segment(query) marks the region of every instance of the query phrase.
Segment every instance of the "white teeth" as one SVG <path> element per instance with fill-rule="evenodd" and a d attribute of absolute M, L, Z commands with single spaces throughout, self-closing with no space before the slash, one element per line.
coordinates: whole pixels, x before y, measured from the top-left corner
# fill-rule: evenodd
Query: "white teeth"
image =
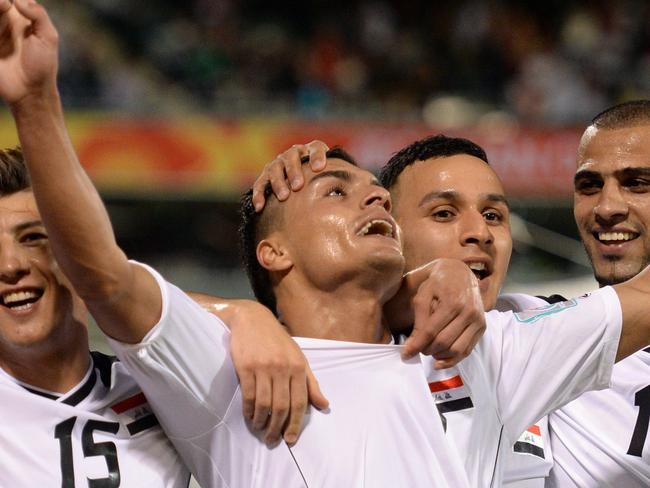
<path fill-rule="evenodd" d="M 384 220 L 373 220 L 365 224 L 364 227 L 359 230 L 358 235 L 363 236 L 368 234 L 372 228 L 382 235 L 392 237 L 393 235 L 393 230 L 392 225 L 388 222 Z"/>
<path fill-rule="evenodd" d="M 636 236 L 632 233 L 628 232 L 598 232 L 598 239 L 601 241 L 627 241 L 632 239 Z"/>
<path fill-rule="evenodd" d="M 3 296 L 4 304 L 9 305 L 16 302 L 27 300 L 38 297 L 37 293 L 33 291 L 21 291 L 17 292 L 10 292 Z M 23 307 L 17 307 L 17 309 L 21 309 Z"/>
<path fill-rule="evenodd" d="M 27 303 L 29 304 L 19 305 L 21 306 L 12 307 L 12 310 L 17 311 L 27 310 L 28 309 L 32 307 L 34 305 L 31 303 Z"/>
<path fill-rule="evenodd" d="M 476 271 L 483 271 L 487 268 L 486 267 L 485 263 L 481 262 L 475 262 L 471 263 L 468 263 L 468 267 L 473 270 Z"/>

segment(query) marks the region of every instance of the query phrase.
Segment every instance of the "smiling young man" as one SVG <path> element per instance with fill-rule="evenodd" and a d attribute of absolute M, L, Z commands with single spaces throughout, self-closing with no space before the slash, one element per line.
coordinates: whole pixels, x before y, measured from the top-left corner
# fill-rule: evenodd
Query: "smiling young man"
<path fill-rule="evenodd" d="M 438 135 L 417 141 L 396 153 L 381 170 L 380 180 L 391 192 L 394 202 L 393 214 L 403 231 L 404 253 L 407 270 L 415 269 L 432 260 L 443 257 L 459 259 L 472 269 L 478 279 L 484 310 L 521 310 L 547 305 L 543 299 L 522 295 L 507 295 L 497 299 L 506 275 L 512 251 L 512 239 L 509 221 L 510 211 L 501 180 L 488 163 L 487 156 L 482 148 L 469 140 Z M 534 410 L 536 406 L 532 400 L 525 400 L 509 414 L 498 402 L 493 413 L 476 404 L 478 392 L 458 394 L 459 368 L 429 374 L 436 405 L 447 421 L 447 434 L 453 438 L 463 456 L 470 479 L 485 480 L 487 473 L 481 471 L 487 465 L 497 462 L 495 487 L 502 483 L 510 487 L 542 487 L 552 465 L 546 417 L 539 420 L 528 416 L 532 425 L 518 439 L 511 427 L 511 417 L 516 418 L 521 412 Z M 505 383 L 515 381 L 512 376 L 529 366 L 517 365 L 516 359 L 528 360 L 534 354 L 526 350 L 527 345 L 539 349 L 544 341 L 541 336 L 539 342 L 527 344 L 523 341 L 500 382 Z M 500 436 L 499 455 L 488 449 L 478 452 L 471 447 L 481 433 Z M 530 383 L 523 382 L 518 385 L 518 390 L 533 393 L 537 380 L 533 369 Z M 489 432 L 484 427 L 490 423 L 495 426 L 503 425 L 506 430 Z M 497 455 L 499 461 L 491 461 Z"/>
<path fill-rule="evenodd" d="M 164 488 L 182 488 L 188 485 L 189 473 L 160 427 L 140 389 L 123 366 L 113 358 L 88 350 L 87 310 L 58 266 L 51 252 L 46 231 L 40 217 L 20 150 L 1 150 L 0 155 L 0 341 L 0 443 L 0 486 L 23 488 L 38 486 L 59 486 L 66 488 L 77 486 L 148 486 Z"/>
<path fill-rule="evenodd" d="M 579 231 L 599 285 L 604 286 L 623 282 L 642 272 L 650 262 L 650 100 L 638 100 L 614 106 L 597 115 L 583 135 L 578 149 L 574 199 L 574 214 Z M 560 487 L 599 487 L 603 486 L 646 487 L 650 485 L 650 442 L 647 435 L 650 418 L 650 348 L 634 354 L 614 366 L 611 389 L 586 394 L 550 416 L 551 436 L 555 465 L 551 473 L 550 485 Z"/>

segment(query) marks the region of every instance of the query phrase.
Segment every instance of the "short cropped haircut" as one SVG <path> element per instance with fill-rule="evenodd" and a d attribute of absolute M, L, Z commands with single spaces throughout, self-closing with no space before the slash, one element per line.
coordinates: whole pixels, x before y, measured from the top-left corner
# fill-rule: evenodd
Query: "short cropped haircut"
<path fill-rule="evenodd" d="M 31 182 L 22 151 L 20 147 L 0 149 L 0 197 L 10 195 L 26 189 L 31 188 Z"/>
<path fill-rule="evenodd" d="M 592 119 L 591 125 L 599 129 L 616 129 L 650 124 L 650 100 L 635 100 L 622 103 L 608 108 Z"/>
<path fill-rule="evenodd" d="M 266 203 L 262 212 L 256 212 L 252 200 L 252 188 L 241 196 L 240 206 L 239 244 L 242 263 L 250 282 L 253 291 L 257 300 L 277 315 L 277 305 L 269 271 L 262 267 L 257 258 L 257 247 L 260 241 L 266 237 L 273 231 L 281 227 L 283 221 L 278 202 L 269 201 L 273 194 L 272 185 L 268 181 L 263 191 Z M 327 159 L 340 159 L 354 166 L 358 166 L 353 157 L 340 147 L 334 147 L 326 152 Z M 301 161 L 303 164 L 309 161 L 309 156 L 304 156 Z"/>
<path fill-rule="evenodd" d="M 442 134 L 438 134 L 416 141 L 395 153 L 385 165 L 381 169 L 379 175 L 379 181 L 386 188 L 390 190 L 404 169 L 418 161 L 422 161 L 433 158 L 448 157 L 461 154 L 465 154 L 476 157 L 489 164 L 487 156 L 484 150 L 478 145 L 468 139 L 449 137 Z"/>

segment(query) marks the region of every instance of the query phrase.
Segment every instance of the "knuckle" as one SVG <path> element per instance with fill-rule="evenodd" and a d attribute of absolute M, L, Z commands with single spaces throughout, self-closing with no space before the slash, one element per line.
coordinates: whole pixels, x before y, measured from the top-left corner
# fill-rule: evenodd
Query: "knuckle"
<path fill-rule="evenodd" d="M 290 405 L 288 400 L 282 400 L 280 401 L 276 401 L 276 402 L 273 409 L 274 414 L 276 414 L 284 416 L 289 410 Z"/>
<path fill-rule="evenodd" d="M 256 402 L 256 412 L 261 415 L 261 414 L 265 414 L 269 411 L 271 410 L 271 402 L 265 399 L 258 399 Z"/>
<path fill-rule="evenodd" d="M 252 376 L 257 368 L 256 369 L 256 364 L 255 364 L 251 362 L 244 362 L 239 365 L 239 369 L 238 370 L 240 375 L 245 376 Z"/>
<path fill-rule="evenodd" d="M 277 358 L 275 357 L 268 360 L 266 365 L 269 370 L 275 374 L 282 373 L 287 370 L 287 365 L 283 358 Z"/>
<path fill-rule="evenodd" d="M 307 402 L 306 400 L 301 398 L 302 399 L 294 400 L 292 407 L 295 411 L 301 412 L 305 411 L 307 407 Z"/>
<path fill-rule="evenodd" d="M 439 352 L 445 351 L 449 351 L 452 346 L 452 345 L 449 340 L 448 340 L 444 338 L 440 338 L 435 341 L 435 344 L 432 346 Z"/>
<path fill-rule="evenodd" d="M 306 374 L 306 369 L 307 367 L 305 362 L 296 360 L 291 362 L 288 367 L 289 371 L 289 373 L 293 376 L 301 376 L 305 374 Z"/>
<path fill-rule="evenodd" d="M 251 404 L 254 402 L 255 398 L 255 394 L 253 390 L 251 389 L 242 389 L 241 393 L 244 403 Z"/>
<path fill-rule="evenodd" d="M 428 306 L 430 300 L 421 293 L 418 293 L 413 297 L 412 302 L 414 306 L 419 308 L 423 307 Z"/>
<path fill-rule="evenodd" d="M 452 357 L 456 358 L 462 356 L 463 356 L 464 352 L 465 352 L 465 348 L 460 346 L 461 345 L 454 344 L 449 347 L 449 353 L 450 353 Z"/>
<path fill-rule="evenodd" d="M 424 339 L 430 342 L 431 341 L 435 338 L 435 336 L 433 328 L 434 328 L 432 324 L 428 323 L 427 323 L 420 329 L 419 330 L 419 335 L 421 339 Z"/>

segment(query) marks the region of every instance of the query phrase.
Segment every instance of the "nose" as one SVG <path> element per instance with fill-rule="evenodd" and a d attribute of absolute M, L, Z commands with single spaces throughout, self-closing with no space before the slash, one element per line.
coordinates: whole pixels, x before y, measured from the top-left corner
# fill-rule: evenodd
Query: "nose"
<path fill-rule="evenodd" d="M 23 277 L 29 273 L 28 261 L 23 251 L 20 250 L 16 244 L 1 243 L 0 246 L 0 281 L 5 283 L 16 284 Z"/>
<path fill-rule="evenodd" d="M 392 208 L 392 204 L 390 194 L 386 189 L 380 186 L 372 185 L 371 189 L 365 196 L 362 203 L 362 207 L 365 208 L 374 205 L 381 205 L 390 213 Z"/>
<path fill-rule="evenodd" d="M 614 182 L 606 182 L 600 191 L 598 201 L 593 210 L 597 222 L 603 225 L 612 225 L 623 221 L 627 218 L 629 209 L 627 202 L 622 194 L 620 186 Z"/>
<path fill-rule="evenodd" d="M 483 247 L 490 245 L 493 242 L 494 238 L 490 228 L 481 212 L 476 211 L 472 211 L 464 214 L 461 220 L 461 231 L 460 236 L 461 244 L 465 245 L 474 244 Z"/>

